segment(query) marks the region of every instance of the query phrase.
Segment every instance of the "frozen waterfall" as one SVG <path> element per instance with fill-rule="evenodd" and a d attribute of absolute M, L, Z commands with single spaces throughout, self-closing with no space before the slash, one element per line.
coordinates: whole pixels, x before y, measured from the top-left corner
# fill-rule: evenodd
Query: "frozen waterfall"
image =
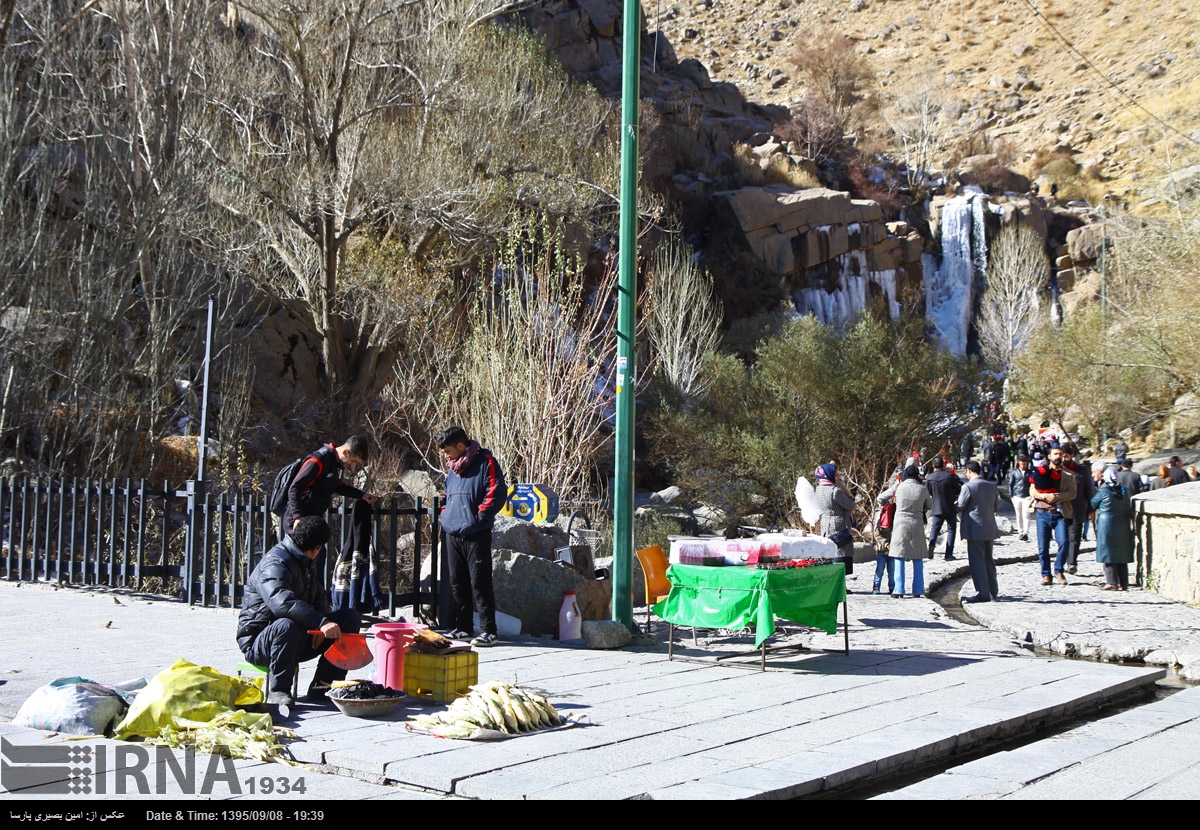
<path fill-rule="evenodd" d="M 886 300 L 890 316 L 894 319 L 899 316 L 900 308 L 897 296 L 897 280 L 895 270 L 877 271 L 868 270 L 866 253 L 857 249 L 844 254 L 830 261 L 827 266 L 833 273 L 833 291 L 827 290 L 823 287 L 801 289 L 793 294 L 793 302 L 797 312 L 800 316 L 811 314 L 825 325 L 840 324 L 854 320 L 866 309 L 870 301 L 872 284 L 876 286 L 880 295 Z"/>
<path fill-rule="evenodd" d="M 971 187 L 966 194 L 950 200 L 941 207 L 941 258 L 926 253 L 922 259 L 927 318 L 943 347 L 958 355 L 965 355 L 976 295 L 976 286 L 982 284 L 985 278 L 987 262 L 987 249 L 984 219 L 986 196 Z"/>

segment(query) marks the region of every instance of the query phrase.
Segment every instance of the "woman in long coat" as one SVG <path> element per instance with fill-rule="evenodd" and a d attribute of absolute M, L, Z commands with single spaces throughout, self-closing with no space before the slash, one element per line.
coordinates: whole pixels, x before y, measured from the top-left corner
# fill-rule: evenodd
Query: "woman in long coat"
<path fill-rule="evenodd" d="M 889 552 L 895 572 L 896 589 L 892 596 L 898 598 L 905 595 L 905 561 L 911 561 L 913 573 L 912 597 L 921 597 L 924 593 L 923 560 L 929 556 L 929 545 L 925 536 L 925 515 L 932 506 L 932 497 L 921 481 L 919 469 L 915 466 L 907 466 L 904 471 L 901 482 L 895 492 L 896 511 Z"/>
<path fill-rule="evenodd" d="M 856 505 L 854 500 L 837 480 L 836 466 L 831 462 L 815 468 L 815 476 L 817 483 L 814 496 L 821 510 L 821 533 L 824 538 L 832 538 L 841 534 L 846 540 L 838 547 L 838 558 L 843 562 L 847 576 L 853 572 L 853 541 L 849 536 L 849 532 L 854 526 L 853 515 Z"/>
<path fill-rule="evenodd" d="M 1097 549 L 1096 560 L 1104 566 L 1106 582 L 1103 590 L 1129 590 L 1128 564 L 1134 562 L 1134 542 L 1131 525 L 1131 497 L 1119 483 L 1117 467 L 1109 467 L 1104 472 L 1102 483 L 1090 503 L 1096 514 L 1095 520 Z"/>

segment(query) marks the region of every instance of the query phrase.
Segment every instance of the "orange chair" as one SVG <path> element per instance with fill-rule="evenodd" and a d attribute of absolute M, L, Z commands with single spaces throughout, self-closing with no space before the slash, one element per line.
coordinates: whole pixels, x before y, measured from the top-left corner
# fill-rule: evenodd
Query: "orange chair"
<path fill-rule="evenodd" d="M 646 629 L 649 634 L 651 617 L 650 607 L 668 596 L 672 586 L 666 575 L 666 571 L 669 565 L 669 559 L 660 546 L 655 545 L 637 551 L 636 554 L 643 571 L 647 609 Z"/>

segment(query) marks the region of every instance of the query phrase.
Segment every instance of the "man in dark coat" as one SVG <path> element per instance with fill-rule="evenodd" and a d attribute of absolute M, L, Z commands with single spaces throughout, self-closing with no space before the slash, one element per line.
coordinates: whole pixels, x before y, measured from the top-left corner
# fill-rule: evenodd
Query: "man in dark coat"
<path fill-rule="evenodd" d="M 326 444 L 307 456 L 297 472 L 288 489 L 288 499 L 282 522 L 284 533 L 288 532 L 300 518 L 308 516 L 324 516 L 331 506 L 334 495 L 340 495 L 346 498 L 360 499 L 372 505 L 377 497 L 373 494 L 364 492 L 342 481 L 341 476 L 343 471 L 365 464 L 368 458 L 369 446 L 365 438 L 356 434 L 341 445 Z"/>
<path fill-rule="evenodd" d="M 1168 470 L 1168 475 L 1172 486 L 1179 484 L 1190 482 L 1191 479 L 1183 465 L 1182 459 L 1178 456 L 1172 456 Z"/>
<path fill-rule="evenodd" d="M 1091 510 L 1090 502 L 1095 492 L 1095 484 L 1090 463 L 1076 461 L 1077 451 L 1073 444 L 1068 444 L 1063 447 L 1065 456 L 1064 469 L 1071 472 L 1075 477 L 1076 489 L 1072 507 L 1073 518 L 1068 528 L 1069 547 L 1067 557 L 1067 573 L 1074 575 L 1077 571 L 1077 559 L 1082 539 L 1083 530 Z"/>
<path fill-rule="evenodd" d="M 995 517 L 999 502 L 999 490 L 996 484 L 982 478 L 980 464 L 973 461 L 967 464 L 968 481 L 958 497 L 957 504 L 961 512 L 962 535 L 967 544 L 969 567 L 976 593 L 973 597 L 963 598 L 964 602 L 988 602 L 998 598 L 998 585 L 993 553 L 993 542 L 999 535 Z"/>
<path fill-rule="evenodd" d="M 946 561 L 955 559 L 953 552 L 956 537 L 958 516 L 957 503 L 962 484 L 957 476 L 945 470 L 945 463 L 943 457 L 937 456 L 932 461 L 934 471 L 926 478 L 926 487 L 930 493 L 933 501 L 931 526 L 929 538 L 929 556 L 933 557 L 939 532 L 945 523 L 947 530 L 947 540 L 945 554 Z"/>
<path fill-rule="evenodd" d="M 1138 494 L 1143 491 L 1141 476 L 1132 470 L 1133 460 L 1127 456 L 1121 458 L 1120 465 L 1120 471 L 1117 476 L 1121 487 L 1130 497 Z"/>
<path fill-rule="evenodd" d="M 291 692 L 298 663 L 322 656 L 308 690 L 308 700 L 316 702 L 323 701 L 332 681 L 346 678 L 346 670 L 335 667 L 321 655 L 345 632 L 358 633 L 362 621 L 354 610 L 332 611 L 324 588 L 313 563 L 330 536 L 329 525 L 320 517 L 301 518 L 290 534 L 265 554 L 247 581 L 236 636 L 239 647 L 249 662 L 268 666 L 267 703 L 278 707 L 285 718 L 294 702 Z"/>
<path fill-rule="evenodd" d="M 451 607 L 454 628 L 449 635 L 451 639 L 469 639 L 473 627 L 472 608 L 479 614 L 481 633 L 471 641 L 473 645 L 485 647 L 496 644 L 497 634 L 492 574 L 491 535 L 495 517 L 507 500 L 507 487 L 499 464 L 491 452 L 470 438 L 461 426 L 451 426 L 439 433 L 436 440 L 447 462 L 446 496 L 441 515 L 441 526 L 445 534 L 445 549 L 450 579 Z"/>

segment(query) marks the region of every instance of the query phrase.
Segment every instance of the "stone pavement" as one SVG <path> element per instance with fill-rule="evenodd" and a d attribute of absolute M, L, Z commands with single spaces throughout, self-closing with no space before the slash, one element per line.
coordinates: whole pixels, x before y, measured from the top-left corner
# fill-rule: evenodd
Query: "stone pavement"
<path fill-rule="evenodd" d="M 1200 741 L 1200 688 L 1191 688 L 1162 700 L 1093 722 L 1063 734 L 979 759 L 876 798 L 890 800 L 913 799 L 952 799 L 1123 800 L 1170 800 L 1195 799 L 1200 793 L 1200 755 L 1195 748 Z"/>
<path fill-rule="evenodd" d="M 1074 717 L 1153 685 L 1163 671 L 1033 656 L 1009 635 L 956 621 L 932 601 L 851 594 L 851 653 L 772 655 L 766 674 L 732 666 L 669 662 L 657 639 L 612 653 L 565 648 L 528 637 L 481 653 L 480 677 L 533 686 L 582 722 L 579 727 L 488 744 L 440 740 L 409 732 L 401 722 L 413 709 L 401 708 L 393 718 L 369 721 L 348 718 L 333 710 L 302 707 L 293 721 L 300 738 L 290 748 L 306 770 L 307 798 L 341 799 L 458 797 L 473 798 L 785 798 L 851 787 L 935 764 L 947 765 L 958 755 Z M 0 657 L 0 717 L 10 718 L 31 691 L 59 676 L 82 675 L 113 682 L 152 674 L 182 657 L 231 671 L 239 657 L 232 636 L 236 611 L 200 608 L 144 595 L 0 582 L 0 627 L 6 646 Z M 4 726 L 9 742 L 46 745 L 46 734 Z M 841 647 L 839 638 L 792 631 L 781 639 Z M 215 788 L 209 798 L 265 798 L 243 791 Z M 253 762 L 238 762 L 243 781 L 264 775 Z M 699 656 L 686 630 L 678 632 L 682 652 Z M 735 647 L 742 638 L 728 634 L 709 643 Z M 272 766 L 275 777 L 299 775 L 292 767 Z"/>

